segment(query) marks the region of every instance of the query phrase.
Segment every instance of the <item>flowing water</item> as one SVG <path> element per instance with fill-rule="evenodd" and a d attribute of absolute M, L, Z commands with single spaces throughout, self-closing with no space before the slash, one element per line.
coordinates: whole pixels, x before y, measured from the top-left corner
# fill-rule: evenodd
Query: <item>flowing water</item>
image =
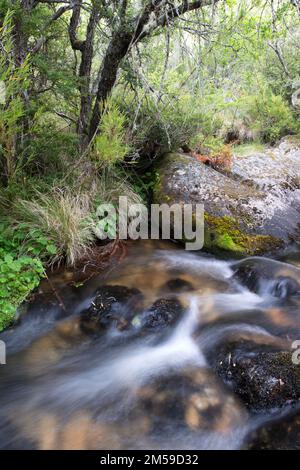
<path fill-rule="evenodd" d="M 255 352 L 266 345 L 288 351 L 293 341 L 300 338 L 299 288 L 300 278 L 297 255 L 291 255 L 288 264 L 260 258 L 246 260 L 219 260 L 204 253 L 188 253 L 174 244 L 145 242 L 132 244 L 127 257 L 108 273 L 101 273 L 81 286 L 69 287 L 64 276 L 53 276 L 53 280 L 65 305 L 63 309 L 45 293 L 38 296 L 13 330 L 9 330 L 0 336 L 7 346 L 7 364 L 1 367 L 0 447 L 6 449 L 234 449 L 245 447 L 248 434 L 263 424 L 286 414 L 294 405 L 257 411 L 250 410 L 231 388 L 217 376 L 214 365 L 219 345 L 227 341 L 251 341 Z M 95 291 L 106 285 L 100 306 L 107 314 L 106 323 L 101 325 L 83 314 L 95 299 Z M 129 302 L 125 294 L 124 301 L 114 298 L 115 286 L 125 286 L 137 301 Z M 159 299 L 164 299 L 162 310 L 153 307 Z"/>

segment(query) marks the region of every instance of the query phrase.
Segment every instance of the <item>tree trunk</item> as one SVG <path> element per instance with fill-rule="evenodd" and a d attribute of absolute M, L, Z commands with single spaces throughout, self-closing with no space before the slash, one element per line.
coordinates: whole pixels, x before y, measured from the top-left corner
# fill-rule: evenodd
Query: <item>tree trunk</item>
<path fill-rule="evenodd" d="M 89 136 L 89 142 L 91 140 L 97 131 L 103 111 L 100 106 L 109 96 L 115 84 L 117 77 L 117 75 L 121 62 L 127 53 L 132 40 L 132 34 L 125 31 L 117 31 L 114 35 L 106 52 L 102 65 L 102 69 L 95 102 L 90 123 Z"/>
<path fill-rule="evenodd" d="M 24 15 L 29 15 L 34 7 L 34 0 L 22 0 L 12 18 L 13 24 L 13 58 L 15 67 L 16 69 L 21 68 L 28 55 L 28 35 L 24 30 L 23 19 Z M 24 149 L 24 140 L 30 126 L 29 117 L 27 111 L 29 107 L 29 103 L 30 97 L 27 89 L 21 95 L 25 111 L 25 114 L 21 117 L 19 122 L 20 130 L 14 137 L 14 148 L 15 160 L 18 155 L 22 153 Z"/>
<path fill-rule="evenodd" d="M 79 88 L 81 98 L 80 107 L 80 113 L 77 125 L 77 132 L 80 138 L 80 142 L 81 150 L 85 148 L 88 142 L 88 137 L 89 121 L 91 110 L 92 99 L 90 90 L 91 74 L 92 64 L 94 49 L 94 41 L 95 29 L 99 19 L 98 7 L 94 7 L 89 20 L 86 37 L 82 51 L 82 55 L 79 73 L 79 77 L 81 81 Z"/>

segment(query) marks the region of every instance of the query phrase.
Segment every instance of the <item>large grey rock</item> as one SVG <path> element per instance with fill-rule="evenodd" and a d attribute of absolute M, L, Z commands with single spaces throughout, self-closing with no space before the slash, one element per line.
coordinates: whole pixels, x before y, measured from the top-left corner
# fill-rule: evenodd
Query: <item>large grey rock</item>
<path fill-rule="evenodd" d="M 268 201 L 276 209 L 282 206 L 283 208 L 290 205 L 300 211 L 300 148 L 298 140 L 293 136 L 288 136 L 281 140 L 278 146 L 273 148 L 267 148 L 262 152 L 250 152 L 244 155 L 233 155 L 232 164 L 232 174 L 238 176 L 245 182 L 251 183 L 268 194 Z"/>
<path fill-rule="evenodd" d="M 154 188 L 154 202 L 171 204 L 176 203 L 203 203 L 205 210 L 205 247 L 211 250 L 219 249 L 232 251 L 242 254 L 264 254 L 285 246 L 292 240 L 300 241 L 300 214 L 295 203 L 295 196 L 299 197 L 299 180 L 297 156 L 300 152 L 293 147 L 290 151 L 282 141 L 278 149 L 273 151 L 276 158 L 269 153 L 265 160 L 262 156 L 234 157 L 232 172 L 228 174 L 222 173 L 202 163 L 188 155 L 174 153 L 166 154 L 158 165 L 157 170 L 159 178 Z M 294 166 L 289 162 L 289 169 L 283 172 L 281 159 L 284 152 L 288 153 L 288 161 L 294 161 Z M 272 167 L 270 162 L 275 162 Z M 256 167 L 258 161 L 260 166 Z"/>

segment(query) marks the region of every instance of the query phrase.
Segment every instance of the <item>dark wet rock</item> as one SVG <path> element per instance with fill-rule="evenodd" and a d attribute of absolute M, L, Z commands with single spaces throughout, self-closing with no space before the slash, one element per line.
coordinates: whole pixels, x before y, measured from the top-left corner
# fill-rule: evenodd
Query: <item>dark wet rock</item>
<path fill-rule="evenodd" d="M 251 450 L 299 450 L 300 446 L 300 416 L 299 411 L 284 417 L 278 418 L 273 421 L 263 425 L 249 435 L 245 440 L 244 448 Z"/>
<path fill-rule="evenodd" d="M 242 423 L 246 416 L 246 412 L 241 405 L 238 399 L 236 399 L 208 369 L 191 367 L 181 372 L 174 372 L 167 375 L 163 376 L 142 388 L 138 391 L 139 403 L 139 407 L 144 410 L 151 419 L 154 427 L 156 426 L 161 430 L 163 426 L 179 426 L 177 427 L 185 426 L 191 431 L 213 431 L 223 433 L 229 432 L 233 427 Z"/>
<path fill-rule="evenodd" d="M 141 320 L 141 324 L 142 328 L 151 330 L 160 329 L 168 326 L 173 325 L 181 318 L 184 312 L 184 308 L 180 302 L 180 301 L 175 298 L 163 298 L 157 300 L 147 311 L 143 313 Z"/>
<path fill-rule="evenodd" d="M 176 279 L 171 279 L 165 283 L 163 287 L 160 290 L 165 291 L 178 294 L 178 293 L 182 293 L 187 292 L 195 290 L 194 289 L 193 285 L 189 282 L 183 279 L 179 278 L 174 278 Z"/>
<path fill-rule="evenodd" d="M 279 277 L 274 284 L 271 291 L 272 295 L 281 299 L 285 299 L 296 295 L 300 293 L 300 287 L 296 280 L 295 280 L 291 278 Z"/>
<path fill-rule="evenodd" d="M 258 410 L 278 407 L 297 402 L 300 398 L 300 366 L 293 363 L 292 356 L 293 353 L 289 351 L 283 351 L 271 345 L 260 345 L 247 341 L 226 343 L 218 347 L 217 353 L 212 361 L 215 370 L 219 376 L 242 400 L 249 408 Z"/>
<path fill-rule="evenodd" d="M 171 153 L 164 156 L 156 169 L 159 176 L 154 188 L 154 202 L 159 203 L 176 204 L 204 204 L 205 214 L 205 248 L 211 251 L 230 251 L 240 255 L 249 255 L 269 253 L 283 247 L 292 239 L 299 240 L 299 233 L 300 213 L 293 207 L 291 202 L 279 194 L 269 193 L 265 187 L 258 187 L 236 179 L 233 174 L 225 175 L 187 155 Z"/>
<path fill-rule="evenodd" d="M 234 272 L 234 277 L 251 291 L 260 294 L 269 294 L 280 299 L 285 299 L 300 294 L 300 269 L 297 268 L 288 264 L 264 258 L 252 257 L 233 264 L 232 268 Z"/>
<path fill-rule="evenodd" d="M 100 287 L 97 291 L 95 298 L 88 309 L 81 313 L 80 320 L 81 329 L 86 333 L 97 333 L 98 331 L 105 330 L 111 327 L 115 327 L 120 330 L 124 329 L 128 327 L 133 317 L 142 309 L 143 297 L 142 293 L 137 289 L 114 285 L 108 285 Z"/>

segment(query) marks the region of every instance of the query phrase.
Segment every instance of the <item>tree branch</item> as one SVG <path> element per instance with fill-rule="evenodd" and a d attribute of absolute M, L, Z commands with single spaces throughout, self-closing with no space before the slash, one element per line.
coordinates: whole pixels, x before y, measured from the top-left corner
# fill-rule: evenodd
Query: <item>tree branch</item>
<path fill-rule="evenodd" d="M 133 43 L 135 43 L 150 35 L 157 28 L 166 26 L 173 20 L 180 17 L 189 12 L 217 3 L 220 0 L 202 0 L 192 1 L 184 0 L 180 5 L 176 6 L 168 0 L 149 0 L 140 16 L 135 20 L 136 24 L 135 31 L 133 35 Z"/>
<path fill-rule="evenodd" d="M 71 44 L 73 50 L 78 50 L 83 51 L 84 47 L 84 41 L 82 41 L 78 40 L 77 35 L 77 30 L 79 25 L 80 19 L 81 14 L 82 0 L 78 0 L 75 5 L 72 6 L 73 10 L 73 12 L 70 21 L 68 31 Z"/>
<path fill-rule="evenodd" d="M 66 5 L 68 6 L 63 6 L 58 9 L 53 15 L 45 27 L 45 30 L 54 22 L 60 18 L 64 13 L 72 8 L 70 5 Z M 30 52 L 32 53 L 30 54 L 36 54 L 41 49 L 44 44 L 46 40 L 46 35 L 44 34 L 37 40 L 35 45 Z"/>

